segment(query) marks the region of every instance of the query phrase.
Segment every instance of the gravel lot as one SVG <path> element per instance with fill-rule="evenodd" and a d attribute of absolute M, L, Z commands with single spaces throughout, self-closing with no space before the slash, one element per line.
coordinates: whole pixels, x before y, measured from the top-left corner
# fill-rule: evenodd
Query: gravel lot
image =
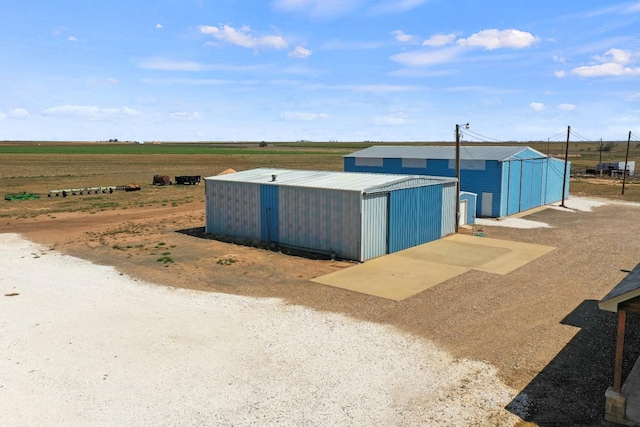
<path fill-rule="evenodd" d="M 0 302 L 0 325 L 2 356 L 0 367 L 0 407 L 4 425 L 296 425 L 442 425 L 453 426 L 513 424 L 516 418 L 502 408 L 516 395 L 498 380 L 495 368 L 486 363 L 455 359 L 430 341 L 399 332 L 395 328 L 284 304 L 281 300 L 224 295 L 156 286 L 121 275 L 114 269 L 64 255 L 7 233 L 0 235 L 0 287 L 6 296 Z"/>
<path fill-rule="evenodd" d="M 566 202 L 573 209 L 552 208 L 530 214 L 517 222 L 540 223 L 533 228 L 517 228 L 507 222 L 493 221 L 483 227 L 489 237 L 554 246 L 557 250 L 504 276 L 474 271 L 463 274 L 404 301 L 395 302 L 311 283 L 309 279 L 350 265 L 288 256 L 278 253 L 202 238 L 203 209 L 200 203 L 170 208 L 144 208 L 98 212 L 93 215 L 74 213 L 6 220 L 0 223 L 0 233 L 18 233 L 48 249 L 111 266 L 137 280 L 173 287 L 213 292 L 211 298 L 226 296 L 276 299 L 277 324 L 285 312 L 309 309 L 318 316 L 330 315 L 357 324 L 376 325 L 386 331 L 428 346 L 434 345 L 455 361 L 469 360 L 495 370 L 496 378 L 508 388 L 497 385 L 495 390 L 515 390 L 500 414 L 518 414 L 526 421 L 564 425 L 601 425 L 604 407 L 604 392 L 612 381 L 616 323 L 614 314 L 598 310 L 597 302 L 639 262 L 638 205 L 572 198 Z M 630 315 L 624 368 L 628 371 L 640 352 L 640 323 Z M 165 265 L 158 262 L 160 242 L 175 262 Z M 26 299 L 22 293 L 15 297 L 2 297 L 3 311 L 6 304 Z M 370 347 L 356 357 L 379 353 L 386 345 Z M 414 420 L 406 410 L 397 410 L 398 422 Z M 418 370 L 406 376 L 409 391 L 420 381 L 408 380 L 412 375 L 421 379 Z M 30 261 L 42 261 L 55 253 L 50 250 L 47 255 Z M 372 386 L 376 395 L 390 392 Z M 463 383 L 457 388 L 467 394 Z M 131 312 L 145 305 L 140 302 Z M 221 262 L 234 259 L 233 265 Z"/>

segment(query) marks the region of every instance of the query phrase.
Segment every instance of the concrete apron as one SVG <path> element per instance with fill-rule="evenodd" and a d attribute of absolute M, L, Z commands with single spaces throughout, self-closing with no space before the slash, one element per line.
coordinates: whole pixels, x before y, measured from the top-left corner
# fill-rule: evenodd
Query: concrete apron
<path fill-rule="evenodd" d="M 462 234 L 453 234 L 439 240 L 380 257 L 352 267 L 313 279 L 314 282 L 389 299 L 399 301 L 414 295 L 472 269 L 497 274 L 506 274 L 554 250 L 555 247 L 516 242 Z"/>

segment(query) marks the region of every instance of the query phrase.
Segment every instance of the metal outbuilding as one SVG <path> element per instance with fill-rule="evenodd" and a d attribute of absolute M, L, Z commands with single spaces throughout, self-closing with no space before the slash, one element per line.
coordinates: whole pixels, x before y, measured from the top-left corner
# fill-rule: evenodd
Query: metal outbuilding
<path fill-rule="evenodd" d="M 205 212 L 207 233 L 276 244 L 280 246 L 333 255 L 341 258 L 362 261 L 438 239 L 455 231 L 455 216 L 456 179 L 440 177 L 294 170 L 262 168 L 205 178 Z"/>
<path fill-rule="evenodd" d="M 460 191 L 460 221 L 459 225 L 470 225 L 475 223 L 476 216 L 477 194 L 468 192 Z"/>
<path fill-rule="evenodd" d="M 569 193 L 569 179 L 570 163 L 568 164 L 566 178 L 564 173 L 565 161 L 552 158 L 534 149 L 524 146 L 463 146 L 460 150 L 460 189 L 478 195 L 476 215 L 480 217 L 503 217 L 562 200 L 563 181 L 566 185 L 565 198 Z M 456 175 L 456 155 L 454 146 L 375 146 L 344 156 L 344 170 L 351 172 L 386 173 L 411 174 L 452 177 Z"/>

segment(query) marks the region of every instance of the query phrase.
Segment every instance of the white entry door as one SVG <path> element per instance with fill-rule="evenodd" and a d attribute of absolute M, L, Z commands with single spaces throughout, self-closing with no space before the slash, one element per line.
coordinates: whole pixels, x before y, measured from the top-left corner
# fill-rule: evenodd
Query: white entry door
<path fill-rule="evenodd" d="M 492 217 L 493 212 L 492 211 L 493 197 L 493 193 L 489 193 L 483 192 L 482 194 L 481 211 L 481 215 L 484 217 Z"/>
<path fill-rule="evenodd" d="M 460 226 L 468 224 L 467 223 L 467 200 L 461 200 L 460 203 L 460 213 L 459 224 Z"/>

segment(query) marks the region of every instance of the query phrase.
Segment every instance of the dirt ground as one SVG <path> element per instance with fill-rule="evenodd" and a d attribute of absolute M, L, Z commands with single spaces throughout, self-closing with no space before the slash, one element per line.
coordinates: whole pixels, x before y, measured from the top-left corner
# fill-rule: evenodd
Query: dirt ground
<path fill-rule="evenodd" d="M 289 303 L 319 310 L 346 314 L 358 319 L 392 325 L 402 330 L 433 340 L 456 357 L 486 361 L 497 367 L 502 381 L 521 392 L 511 405 L 524 420 L 539 423 L 600 424 L 603 415 L 605 390 L 612 383 L 615 337 L 615 314 L 598 311 L 597 302 L 639 262 L 640 241 L 637 237 L 639 207 L 612 205 L 597 208 L 592 212 L 566 212 L 548 209 L 529 215 L 528 219 L 547 223 L 553 228 L 521 229 L 488 226 L 483 228 L 489 237 L 554 246 L 557 250 L 505 276 L 471 271 L 403 301 L 396 302 L 313 283 L 309 279 L 352 265 L 345 261 L 316 260 L 213 240 L 204 235 L 204 206 L 200 200 L 173 206 L 155 206 L 101 211 L 93 213 L 74 212 L 43 216 L 0 219 L 0 232 L 13 232 L 53 249 L 101 264 L 114 266 L 131 276 L 164 285 L 231 294 L 281 298 Z M 627 338 L 626 371 L 640 352 L 640 322 L 631 317 Z"/>

